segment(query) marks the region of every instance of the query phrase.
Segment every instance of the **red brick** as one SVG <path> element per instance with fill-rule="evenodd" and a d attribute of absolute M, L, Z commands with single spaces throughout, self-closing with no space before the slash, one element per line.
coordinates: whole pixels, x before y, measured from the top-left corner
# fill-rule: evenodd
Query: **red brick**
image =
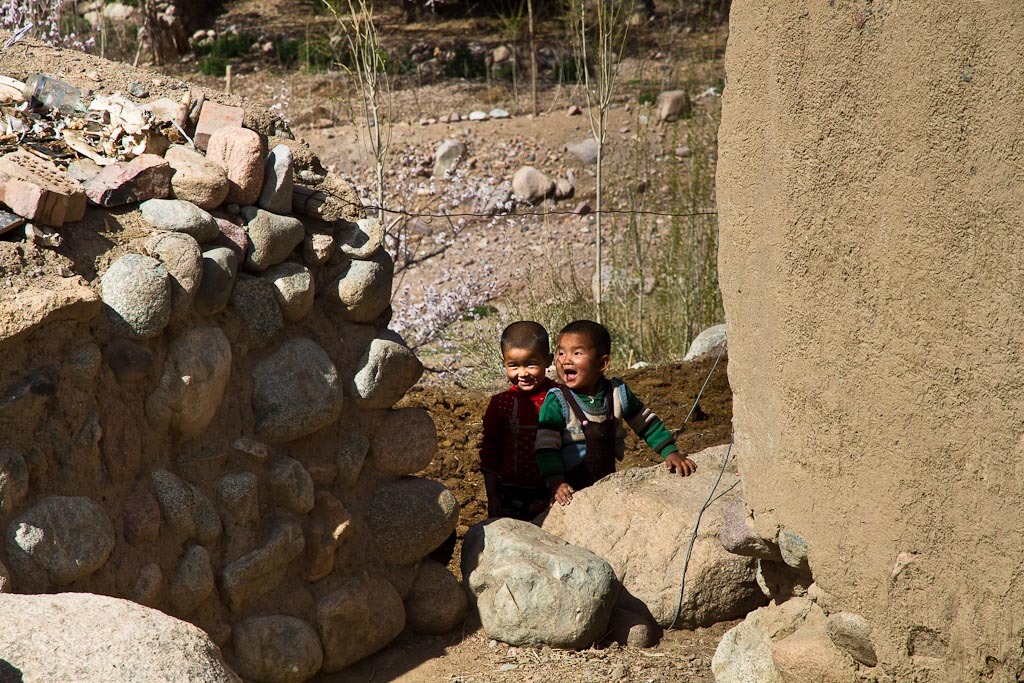
<path fill-rule="evenodd" d="M 83 219 L 86 206 L 85 195 L 80 185 L 72 180 L 60 169 L 49 162 L 21 149 L 0 157 L 0 199 L 17 214 L 37 223 L 53 227 L 61 227 L 64 222 L 73 222 Z"/>
<path fill-rule="evenodd" d="M 242 127 L 244 115 L 243 108 L 221 105 L 206 99 L 201 108 L 194 138 L 195 146 L 199 149 L 206 150 L 211 135 L 217 130 L 225 126 L 236 127 Z"/>
<path fill-rule="evenodd" d="M 102 206 L 111 207 L 153 199 L 162 199 L 170 195 L 173 170 L 165 159 L 157 155 L 143 153 L 126 163 L 120 162 L 104 167 L 102 171 L 84 184 L 86 194 L 91 201 Z"/>

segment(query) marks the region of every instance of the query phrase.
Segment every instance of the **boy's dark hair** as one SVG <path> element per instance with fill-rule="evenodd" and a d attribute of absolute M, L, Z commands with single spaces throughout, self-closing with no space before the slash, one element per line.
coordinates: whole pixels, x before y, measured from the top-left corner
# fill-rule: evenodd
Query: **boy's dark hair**
<path fill-rule="evenodd" d="M 566 325 L 559 333 L 559 338 L 567 334 L 578 334 L 587 337 L 599 355 L 610 355 L 611 349 L 611 339 L 608 331 L 602 324 L 588 320 L 577 320 Z"/>
<path fill-rule="evenodd" d="M 512 348 L 539 351 L 546 355 L 551 353 L 549 336 L 545 328 L 541 325 L 533 321 L 518 321 L 507 326 L 502 333 L 500 343 L 502 353 Z"/>

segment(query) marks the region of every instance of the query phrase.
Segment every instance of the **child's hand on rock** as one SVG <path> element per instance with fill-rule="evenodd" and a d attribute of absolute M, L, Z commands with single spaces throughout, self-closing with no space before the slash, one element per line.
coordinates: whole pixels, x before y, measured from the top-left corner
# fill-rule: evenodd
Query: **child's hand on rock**
<path fill-rule="evenodd" d="M 574 490 L 568 483 L 562 482 L 557 485 L 552 487 L 554 492 L 554 500 L 563 506 L 568 505 L 571 501 L 573 496 Z"/>
<path fill-rule="evenodd" d="M 697 467 L 696 463 L 689 458 L 677 452 L 673 452 L 665 458 L 665 466 L 671 473 L 677 473 L 681 476 L 688 476 L 696 471 Z"/>

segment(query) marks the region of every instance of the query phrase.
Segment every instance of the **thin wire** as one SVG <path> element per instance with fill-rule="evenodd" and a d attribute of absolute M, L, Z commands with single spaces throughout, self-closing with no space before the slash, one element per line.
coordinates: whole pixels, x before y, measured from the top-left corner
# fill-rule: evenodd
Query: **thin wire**
<path fill-rule="evenodd" d="M 733 442 L 731 437 L 729 447 L 723 459 L 721 468 L 717 478 L 698 514 L 687 549 L 681 576 L 679 593 L 673 618 L 669 626 L 670 630 L 674 628 L 677 621 L 680 616 L 685 587 L 686 574 L 702 517 L 703 513 L 710 505 L 715 492 L 724 474 L 730 459 Z"/>
<path fill-rule="evenodd" d="M 680 587 L 673 618 L 669 626 L 670 631 L 675 626 L 681 612 L 685 588 L 685 579 L 699 527 L 704 512 L 712 503 L 735 487 L 739 482 L 733 484 L 715 498 L 715 494 L 730 460 L 733 443 L 732 437 L 730 437 L 729 447 L 723 459 L 720 471 L 704 503 L 698 513 L 688 544 L 680 580 Z M 674 437 L 682 431 L 699 404 L 700 399 L 727 348 L 727 342 L 722 347 L 699 392 L 689 412 L 680 427 L 672 433 Z"/>
<path fill-rule="evenodd" d="M 717 211 L 711 210 L 700 211 L 689 213 L 679 213 L 637 209 L 602 209 L 592 210 L 585 214 L 579 214 L 574 211 L 520 211 L 496 214 L 472 212 L 423 213 L 356 202 L 344 198 L 330 195 L 336 199 L 346 204 L 366 210 L 376 212 L 382 211 L 386 213 L 416 218 L 439 218 L 443 219 L 465 217 L 488 218 L 520 216 L 574 216 L 600 214 L 635 214 L 679 218 L 717 215 Z"/>
<path fill-rule="evenodd" d="M 677 436 L 682 431 L 699 404 L 699 401 L 711 378 L 715 370 L 727 348 L 727 342 L 722 345 L 717 357 L 704 382 L 689 412 L 680 427 L 672 432 L 673 437 Z"/>

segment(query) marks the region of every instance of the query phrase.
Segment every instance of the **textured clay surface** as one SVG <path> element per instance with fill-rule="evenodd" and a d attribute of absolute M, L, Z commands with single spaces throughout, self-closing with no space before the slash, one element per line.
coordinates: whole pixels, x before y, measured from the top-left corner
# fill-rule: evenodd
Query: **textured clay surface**
<path fill-rule="evenodd" d="M 1024 514 L 1018 502 L 1024 497 L 1024 365 L 1020 343 L 1024 321 L 1024 205 L 1020 188 L 1024 170 L 1024 82 L 1020 45 L 1024 44 L 1024 6 L 1016 3 L 801 2 L 736 0 L 732 8 L 718 174 L 721 244 L 719 265 L 727 318 L 736 446 L 746 494 L 762 535 L 790 528 L 808 540 L 810 567 L 819 585 L 834 595 L 841 609 L 858 612 L 870 621 L 882 665 L 900 681 L 1013 680 L 1022 667 Z"/>

